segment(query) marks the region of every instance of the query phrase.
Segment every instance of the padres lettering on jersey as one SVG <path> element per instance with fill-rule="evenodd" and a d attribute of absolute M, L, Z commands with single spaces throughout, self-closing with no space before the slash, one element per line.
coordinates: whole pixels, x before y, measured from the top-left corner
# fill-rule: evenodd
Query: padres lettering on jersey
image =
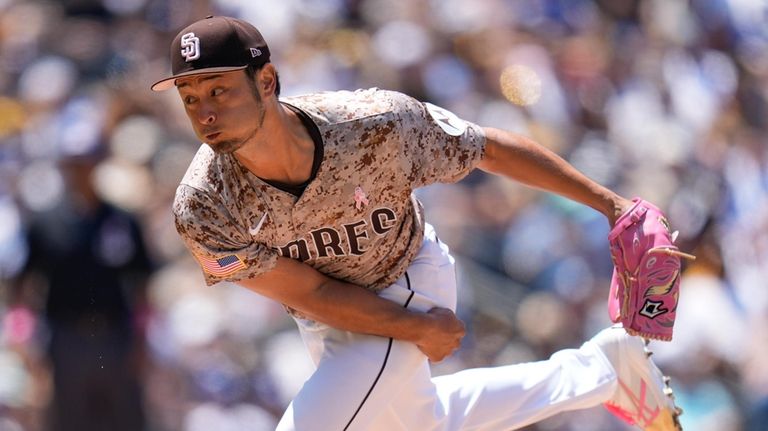
<path fill-rule="evenodd" d="M 343 225 L 341 230 L 331 227 L 325 227 L 309 231 L 308 239 L 301 238 L 276 248 L 280 255 L 299 260 L 303 262 L 310 258 L 310 248 L 313 247 L 316 253 L 315 255 L 317 259 L 350 255 L 363 255 L 367 249 L 361 245 L 361 240 L 368 239 L 370 234 L 384 235 L 395 226 L 397 219 L 395 211 L 389 208 L 378 208 L 371 213 L 370 220 L 361 220 Z"/>
<path fill-rule="evenodd" d="M 297 259 L 332 277 L 365 286 L 375 291 L 387 286 L 403 274 L 420 247 L 424 231 L 423 210 L 412 194 L 413 189 L 436 182 L 454 182 L 464 177 L 482 158 L 485 139 L 481 127 L 463 121 L 448 111 L 395 92 L 372 89 L 352 92 L 327 92 L 280 100 L 307 113 L 318 128 L 323 139 L 324 155 L 317 175 L 299 198 L 271 186 L 240 165 L 232 155 L 218 155 L 205 145 L 201 146 L 178 189 L 174 203 L 177 230 L 197 260 L 204 263 L 206 282 L 211 285 L 221 280 L 236 281 L 257 276 L 273 268 L 279 255 Z M 231 266 L 224 276 L 209 267 L 220 261 Z"/>

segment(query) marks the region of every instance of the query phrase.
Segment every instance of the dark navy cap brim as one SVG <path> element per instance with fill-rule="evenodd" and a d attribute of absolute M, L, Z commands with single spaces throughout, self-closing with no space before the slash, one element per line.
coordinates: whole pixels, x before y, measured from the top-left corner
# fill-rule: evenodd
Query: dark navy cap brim
<path fill-rule="evenodd" d="M 176 80 L 183 77 L 205 74 L 229 72 L 231 71 L 242 70 L 248 67 L 248 64 L 243 66 L 212 67 L 186 71 L 161 80 L 155 83 L 151 87 L 152 90 L 157 92 L 166 90 L 172 88 L 175 84 Z"/>

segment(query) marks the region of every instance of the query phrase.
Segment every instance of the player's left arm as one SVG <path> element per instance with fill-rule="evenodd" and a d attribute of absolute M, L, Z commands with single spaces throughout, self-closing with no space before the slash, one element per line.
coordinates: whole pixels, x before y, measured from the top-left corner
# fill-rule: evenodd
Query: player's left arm
<path fill-rule="evenodd" d="M 554 193 L 589 206 L 602 213 L 607 217 L 611 226 L 619 216 L 632 206 L 632 202 L 590 179 L 558 155 L 527 137 L 504 130 L 485 127 L 486 140 L 484 157 L 477 167 L 487 172 L 502 175 L 532 187 Z"/>

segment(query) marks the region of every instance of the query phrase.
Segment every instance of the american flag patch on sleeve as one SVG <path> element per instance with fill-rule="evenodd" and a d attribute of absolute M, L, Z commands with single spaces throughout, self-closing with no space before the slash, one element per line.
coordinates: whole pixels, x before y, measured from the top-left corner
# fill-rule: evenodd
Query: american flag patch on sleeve
<path fill-rule="evenodd" d="M 242 269 L 246 268 L 246 266 L 242 260 L 236 255 L 230 255 L 218 259 L 214 259 L 203 256 L 196 255 L 196 256 L 204 271 L 214 276 L 223 277 L 230 275 Z"/>

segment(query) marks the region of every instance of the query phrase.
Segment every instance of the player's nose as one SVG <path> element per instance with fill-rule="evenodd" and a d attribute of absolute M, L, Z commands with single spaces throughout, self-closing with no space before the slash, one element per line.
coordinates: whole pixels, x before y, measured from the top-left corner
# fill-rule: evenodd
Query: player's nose
<path fill-rule="evenodd" d="M 197 115 L 196 113 L 197 121 L 201 124 L 206 125 L 210 125 L 214 124 L 217 118 L 216 112 L 212 109 L 205 107 L 202 109 L 198 110 Z"/>

